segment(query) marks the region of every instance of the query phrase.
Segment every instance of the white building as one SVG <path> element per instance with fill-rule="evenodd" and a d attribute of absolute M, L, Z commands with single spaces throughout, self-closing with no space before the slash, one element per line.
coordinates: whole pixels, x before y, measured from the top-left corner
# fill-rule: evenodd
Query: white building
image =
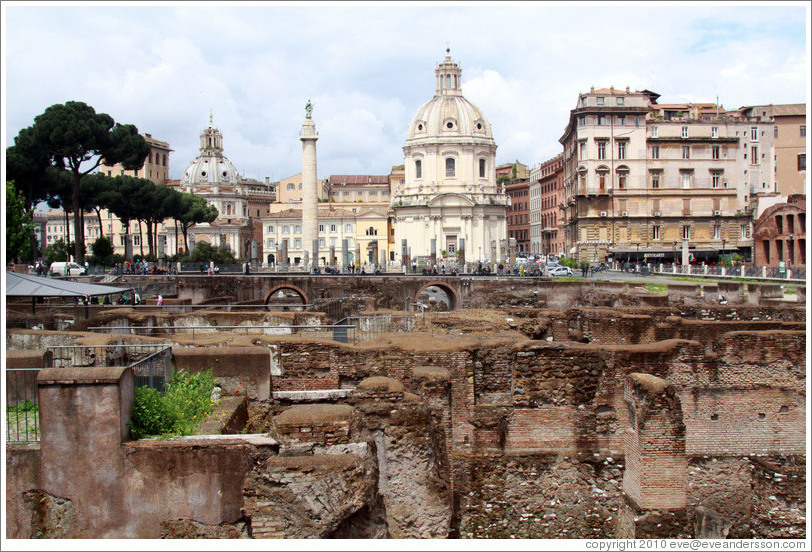
<path fill-rule="evenodd" d="M 465 260 L 473 261 L 485 258 L 502 259 L 505 254 L 507 197 L 497 185 L 495 174 L 495 144 L 489 123 L 481 110 L 463 97 L 461 90 L 461 69 L 447 54 L 444 61 L 436 68 L 436 88 L 434 97 L 418 109 L 409 126 L 404 148 L 405 162 L 405 181 L 393 189 L 391 205 L 395 216 L 395 244 L 397 261 L 405 262 L 407 256 L 435 263 L 444 250 L 449 258 L 463 250 Z"/>

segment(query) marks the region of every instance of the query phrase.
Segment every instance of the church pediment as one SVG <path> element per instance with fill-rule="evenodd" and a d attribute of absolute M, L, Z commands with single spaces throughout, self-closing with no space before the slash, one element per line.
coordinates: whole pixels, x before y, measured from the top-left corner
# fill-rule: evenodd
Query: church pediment
<path fill-rule="evenodd" d="M 433 207 L 470 207 L 475 205 L 472 199 L 466 195 L 455 193 L 447 193 L 445 194 L 440 194 L 436 196 L 429 201 L 428 206 Z"/>

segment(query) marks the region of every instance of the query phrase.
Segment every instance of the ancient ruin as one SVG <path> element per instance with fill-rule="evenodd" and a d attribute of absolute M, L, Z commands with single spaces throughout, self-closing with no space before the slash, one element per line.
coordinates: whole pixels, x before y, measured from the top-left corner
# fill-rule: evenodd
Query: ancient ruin
<path fill-rule="evenodd" d="M 339 296 L 303 278 L 295 286 L 307 307 L 268 311 L 268 300 L 279 283 L 248 299 L 258 303 L 235 312 L 184 308 L 248 293 L 235 279 L 192 286 L 190 278 L 165 291 L 166 308 L 95 308 L 86 319 L 62 313 L 63 328 L 22 329 L 25 312 L 9 312 L 5 367 L 43 367 L 56 346 L 105 347 L 111 362 L 99 362 L 100 354 L 86 354 L 85 366 L 42 368 L 37 377 L 41 430 L 40 442 L 7 444 L 7 538 L 806 538 L 805 417 L 806 335 L 805 287 L 793 297 L 776 296 L 770 286 L 717 283 L 669 285 L 666 293 L 653 293 L 636 284 L 602 282 L 472 281 L 414 278 L 410 287 L 360 280 L 356 296 L 342 301 L 345 312 L 327 313 Z M 135 343 L 171 345 L 171 368 L 213 371 L 222 390 L 218 412 L 191 438 L 131 440 L 127 424 L 133 399 L 134 371 L 109 351 Z M 432 281 L 456 301 L 452 310 L 404 304 Z M 339 317 L 357 317 L 345 343 L 324 329 Z"/>

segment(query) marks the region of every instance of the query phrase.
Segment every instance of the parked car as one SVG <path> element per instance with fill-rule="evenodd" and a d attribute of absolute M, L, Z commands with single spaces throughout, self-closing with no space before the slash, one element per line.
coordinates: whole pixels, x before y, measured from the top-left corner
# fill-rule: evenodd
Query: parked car
<path fill-rule="evenodd" d="M 52 276 L 73 276 L 84 275 L 86 272 L 85 267 L 73 262 L 63 262 L 57 261 L 50 264 L 49 271 Z"/>
<path fill-rule="evenodd" d="M 558 267 L 548 268 L 548 274 L 551 276 L 572 276 L 572 270 L 568 267 L 560 266 L 556 266 Z"/>

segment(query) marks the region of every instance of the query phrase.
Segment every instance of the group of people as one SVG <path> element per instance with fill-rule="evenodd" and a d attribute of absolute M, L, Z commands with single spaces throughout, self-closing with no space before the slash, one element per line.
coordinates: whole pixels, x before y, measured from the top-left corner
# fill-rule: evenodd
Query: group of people
<path fill-rule="evenodd" d="M 177 274 L 176 270 L 170 266 L 161 266 L 154 264 L 149 264 L 145 261 L 137 259 L 131 263 L 128 260 L 123 263 L 115 263 L 112 268 L 112 274 L 117 275 L 156 275 Z"/>

